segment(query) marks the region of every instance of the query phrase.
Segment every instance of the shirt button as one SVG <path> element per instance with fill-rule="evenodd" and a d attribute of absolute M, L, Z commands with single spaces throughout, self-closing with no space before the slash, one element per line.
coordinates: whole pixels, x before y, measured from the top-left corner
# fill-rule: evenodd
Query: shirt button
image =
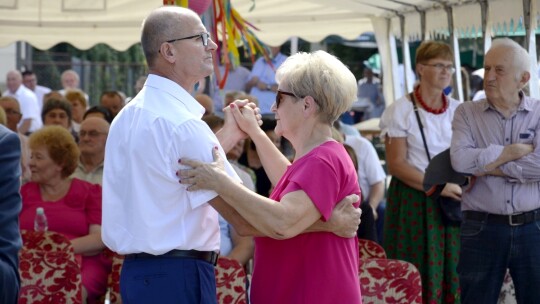
<path fill-rule="evenodd" d="M 504 139 L 508 142 L 509 140 L 509 138 Z"/>
<path fill-rule="evenodd" d="M 510 200 L 507 200 L 508 205 L 510 202 Z"/>

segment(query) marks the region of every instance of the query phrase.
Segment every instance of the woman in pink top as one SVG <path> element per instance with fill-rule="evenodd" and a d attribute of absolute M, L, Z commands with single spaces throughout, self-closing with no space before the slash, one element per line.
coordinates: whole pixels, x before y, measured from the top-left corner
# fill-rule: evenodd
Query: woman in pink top
<path fill-rule="evenodd" d="M 228 205 L 212 204 L 225 218 L 235 212 L 251 224 L 255 231 L 248 231 L 259 236 L 255 238 L 254 268 L 251 291 L 252 303 L 304 303 L 308 304 L 343 303 L 361 303 L 360 287 L 358 277 L 358 246 L 356 237 L 346 238 L 315 228 L 319 218 L 324 222 L 328 220 L 337 202 L 352 193 L 360 194 L 356 171 L 343 145 L 332 139 L 332 124 L 341 114 L 349 109 L 356 96 L 357 87 L 355 77 L 337 58 L 323 51 L 311 53 L 298 53 L 288 58 L 277 71 L 276 79 L 279 84 L 276 101 L 272 108 L 277 121 L 275 132 L 289 140 L 296 151 L 292 165 L 258 126 L 252 109 L 231 106 L 231 110 L 238 125 L 256 144 L 265 170 L 275 187 L 269 199 L 258 195 L 225 176 L 217 150 L 213 151 L 217 163 L 207 164 L 182 159 L 180 163 L 194 168 L 179 171 L 181 183 L 189 185 L 188 190 L 209 189 L 216 191 Z M 240 226 L 240 217 L 232 215 L 230 221 Z"/>
<path fill-rule="evenodd" d="M 20 229 L 33 230 L 36 210 L 39 206 L 43 208 L 48 220 L 48 230 L 63 234 L 71 241 L 76 255 L 82 256 L 81 263 L 83 290 L 88 303 L 94 303 L 106 292 L 107 276 L 110 271 L 111 263 L 103 254 L 104 245 L 101 239 L 101 187 L 78 179 L 69 178 L 77 166 L 79 155 L 78 148 L 70 132 L 59 126 L 48 126 L 33 133 L 28 140 L 31 152 L 30 167 L 32 173 L 30 182 L 26 183 L 21 189 L 23 206 L 20 215 Z"/>

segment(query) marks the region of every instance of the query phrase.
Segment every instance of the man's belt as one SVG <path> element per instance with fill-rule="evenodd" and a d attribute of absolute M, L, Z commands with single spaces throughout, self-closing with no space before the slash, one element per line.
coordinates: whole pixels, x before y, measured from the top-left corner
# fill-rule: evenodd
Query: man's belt
<path fill-rule="evenodd" d="M 216 266 L 219 254 L 217 252 L 211 251 L 184 250 L 172 250 L 168 252 L 161 255 L 154 255 L 146 253 L 127 254 L 126 257 L 128 259 L 137 259 L 160 258 L 166 257 L 169 258 L 194 259 L 202 260 L 212 264 Z"/>
<path fill-rule="evenodd" d="M 504 215 L 494 214 L 476 211 L 466 210 L 468 211 L 463 211 L 463 216 L 465 220 L 484 221 L 488 223 L 505 224 L 512 226 L 517 226 L 540 220 L 540 208 L 530 211 L 521 213 L 517 213 L 509 215 Z"/>

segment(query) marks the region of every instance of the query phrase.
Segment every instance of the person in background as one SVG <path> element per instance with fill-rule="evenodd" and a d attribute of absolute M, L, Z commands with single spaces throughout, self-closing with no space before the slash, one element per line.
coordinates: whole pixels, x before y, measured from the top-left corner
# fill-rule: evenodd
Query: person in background
<path fill-rule="evenodd" d="M 410 94 L 402 97 L 390 105 L 384 112 L 380 121 L 381 135 L 385 141 L 387 167 L 392 178 L 388 189 L 384 228 L 384 246 L 389 258 L 405 260 L 415 265 L 421 273 L 424 303 L 459 303 L 459 283 L 456 269 L 459 252 L 459 227 L 444 225 L 438 202 L 427 196 L 423 189 L 424 172 L 429 162 L 414 108 L 416 105 L 431 158 L 448 148 L 451 140 L 451 122 L 459 101 L 446 96 L 443 91 L 450 83 L 455 69 L 453 65 L 453 54 L 450 46 L 442 42 L 424 41 L 416 51 L 416 70 L 420 78 L 419 83 Z M 459 200 L 461 197 L 461 189 L 458 185 L 448 183 L 440 195 Z"/>
<path fill-rule="evenodd" d="M 311 53 L 298 53 L 288 58 L 277 71 L 278 94 L 272 108 L 277 121 L 275 132 L 291 141 L 296 152 L 294 161 L 290 163 L 258 125 L 253 110 L 248 108 L 238 109 L 233 102 L 231 106 L 237 124 L 255 142 L 262 162 L 275 187 L 270 198 L 253 193 L 229 177 L 223 168 L 223 161 L 218 153 L 214 152 L 214 162 L 210 164 L 185 158 L 180 159 L 180 164 L 194 168 L 179 171 L 180 182 L 188 187 L 188 191 L 195 193 L 203 189 L 210 189 L 215 191 L 256 229 L 254 268 L 251 290 L 252 303 L 362 303 L 358 275 L 358 241 L 354 234 L 352 238 L 341 237 L 329 232 L 302 233 L 320 219 L 328 220 L 338 201 L 351 193 L 360 194 L 356 171 L 342 144 L 332 139 L 332 124 L 356 99 L 356 79 L 346 66 L 333 56 L 323 51 Z"/>
<path fill-rule="evenodd" d="M 105 108 L 109 110 L 111 114 L 113 119 L 116 117 L 116 116 L 124 106 L 124 100 L 122 96 L 116 91 L 105 91 L 107 92 L 103 92 L 100 98 L 100 105 Z"/>
<path fill-rule="evenodd" d="M 112 116 L 109 110 L 108 109 L 101 106 L 93 106 L 84 113 L 83 120 L 90 117 L 98 117 L 103 119 L 106 120 L 109 124 L 112 123 Z"/>
<path fill-rule="evenodd" d="M 19 214 L 22 205 L 19 191 L 20 187 L 21 172 L 20 168 L 21 150 L 21 146 L 17 134 L 0 124 L 0 291 L 0 303 L 10 304 L 14 304 L 18 303 L 18 295 L 20 287 L 19 264 L 18 253 L 22 246 L 22 242 L 19 227 Z"/>
<path fill-rule="evenodd" d="M 365 118 L 364 116 L 364 120 L 374 118 L 380 118 L 385 108 L 385 101 L 384 96 L 382 92 L 381 82 L 379 78 L 374 76 L 373 68 L 369 64 L 365 62 L 364 64 L 363 75 L 364 77 L 358 81 L 358 98 L 367 98 L 370 102 L 370 109 Z M 354 122 L 360 122 L 358 120 Z"/>
<path fill-rule="evenodd" d="M 23 134 L 31 133 L 42 127 L 42 121 L 40 117 L 39 104 L 36 95 L 22 84 L 22 74 L 18 71 L 14 70 L 7 73 L 7 90 L 3 92 L 3 96 L 9 96 L 15 98 L 19 102 L 22 118 L 18 125 L 18 131 Z"/>
<path fill-rule="evenodd" d="M 378 242 L 378 232 L 376 228 L 376 221 L 378 217 L 377 211 L 382 200 L 383 200 L 385 191 L 385 183 L 386 175 L 378 157 L 376 150 L 371 142 L 358 134 L 358 136 L 353 136 L 344 134 L 340 122 L 336 121 L 334 124 L 335 129 L 339 132 L 343 139 L 342 141 L 350 155 L 357 170 L 358 176 L 358 180 L 362 193 L 362 201 L 361 205 L 362 211 L 361 223 L 357 234 L 359 238 L 366 239 Z"/>
<path fill-rule="evenodd" d="M 462 303 L 496 303 L 508 268 L 514 284 L 517 303 L 537 303 L 540 296 L 540 225 L 540 100 L 524 95 L 522 89 L 530 79 L 530 65 L 528 52 L 517 43 L 507 38 L 494 39 L 484 59 L 484 88 L 487 98 L 474 102 L 467 102 L 457 108 L 452 125 L 453 133 L 450 151 L 452 166 L 456 171 L 475 176 L 474 187 L 464 192 L 462 201 L 463 219 L 461 226 L 461 248 L 458 267 L 461 289 Z"/>
<path fill-rule="evenodd" d="M 52 91 L 51 90 L 50 88 L 39 85 L 38 84 L 38 80 L 36 75 L 33 71 L 29 70 L 22 72 L 23 82 L 23 84 L 36 95 L 39 107 L 40 114 L 43 106 L 43 99 L 44 95 Z"/>
<path fill-rule="evenodd" d="M 6 115 L 6 125 L 10 130 L 14 132 L 19 136 L 19 140 L 21 144 L 21 165 L 22 171 L 21 176 L 23 184 L 30 179 L 31 173 L 29 166 L 30 156 L 30 151 L 28 147 L 28 137 L 22 133 L 18 132 L 17 126 L 21 119 L 22 115 L 20 111 L 19 103 L 14 97 L 4 96 L 0 98 L 0 106 L 4 111 Z"/>
<path fill-rule="evenodd" d="M 31 151 L 30 167 L 32 171 L 31 181 L 22 186 L 21 191 L 23 206 L 20 216 L 20 229 L 34 230 L 34 219 L 37 207 L 42 207 L 47 217 L 49 230 L 63 234 L 70 240 L 81 266 L 81 271 L 84 296 L 88 303 L 98 303 L 99 297 L 106 293 L 107 277 L 111 269 L 111 262 L 103 253 L 104 245 L 101 239 L 101 187 L 75 178 L 70 178 L 77 165 L 79 154 L 77 146 L 71 134 L 65 128 L 58 126 L 47 126 L 31 134 L 29 138 L 29 144 Z"/>
<path fill-rule="evenodd" d="M 79 143 L 78 143 L 80 154 L 78 165 L 73 174 L 72 177 L 87 181 L 88 182 L 94 184 L 102 184 L 105 147 L 107 137 L 110 125 L 106 120 L 98 117 L 89 117 L 81 123 L 79 135 Z"/>
<path fill-rule="evenodd" d="M 270 47 L 270 58 L 266 58 L 263 56 L 257 59 L 250 74 L 250 79 L 246 85 L 246 92 L 256 97 L 259 102 L 259 106 L 263 115 L 272 115 L 271 107 L 276 97 L 278 85 L 277 84 L 275 78 L 276 71 L 285 60 L 287 57 L 280 52 L 280 46 Z"/>
<path fill-rule="evenodd" d="M 80 90 L 67 90 L 65 94 L 65 99 L 71 103 L 72 114 L 72 118 L 71 125 L 74 132 L 78 134 L 80 129 L 80 124 L 82 123 L 84 114 L 87 108 L 87 101 L 85 98 L 85 94 Z"/>
<path fill-rule="evenodd" d="M 64 71 L 61 75 L 61 83 L 63 88 L 62 89 L 58 91 L 62 96 L 65 96 L 66 91 L 69 90 L 82 90 L 80 87 L 80 78 L 77 72 L 73 70 L 69 69 Z M 84 92 L 85 98 L 88 102 L 90 100 L 87 94 L 85 93 Z"/>

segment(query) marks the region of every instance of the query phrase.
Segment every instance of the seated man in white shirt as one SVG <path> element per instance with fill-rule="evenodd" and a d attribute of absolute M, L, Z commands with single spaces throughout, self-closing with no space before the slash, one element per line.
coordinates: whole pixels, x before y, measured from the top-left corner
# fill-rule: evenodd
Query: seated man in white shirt
<path fill-rule="evenodd" d="M 18 129 L 20 133 L 25 134 L 33 132 L 42 127 L 42 122 L 40 114 L 40 107 L 36 95 L 22 84 L 22 74 L 16 70 L 12 70 L 7 73 L 7 90 L 2 94 L 5 96 L 10 96 L 15 98 L 19 102 L 22 116 L 22 120 L 18 125 Z"/>

